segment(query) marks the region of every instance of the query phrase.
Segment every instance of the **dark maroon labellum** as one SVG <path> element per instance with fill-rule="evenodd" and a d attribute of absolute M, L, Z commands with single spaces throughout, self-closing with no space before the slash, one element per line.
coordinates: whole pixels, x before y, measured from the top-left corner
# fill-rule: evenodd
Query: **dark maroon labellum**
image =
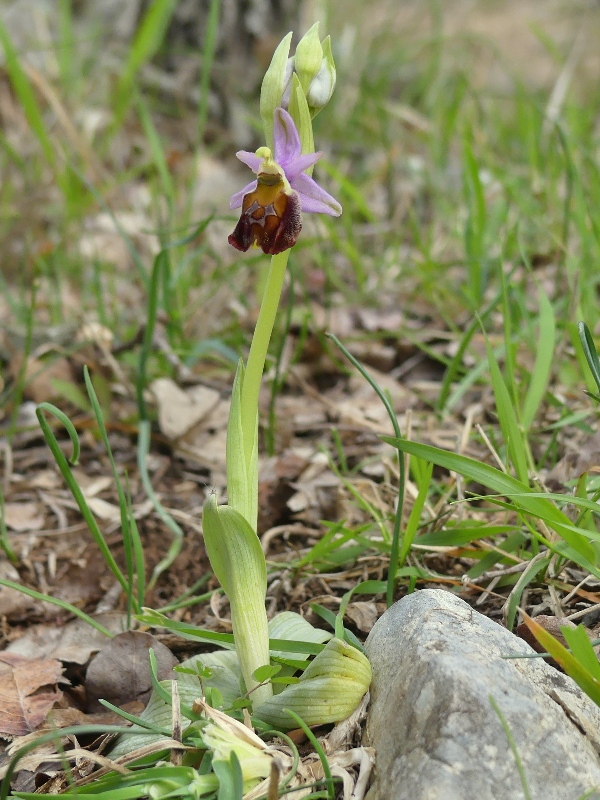
<path fill-rule="evenodd" d="M 267 173 L 259 173 L 256 190 L 245 195 L 243 199 L 241 216 L 233 232 L 228 238 L 229 243 L 239 250 L 246 252 L 253 243 L 268 255 L 276 255 L 292 247 L 296 242 L 302 227 L 300 200 L 295 192 L 288 194 L 284 191 L 284 184 L 280 176 Z"/>

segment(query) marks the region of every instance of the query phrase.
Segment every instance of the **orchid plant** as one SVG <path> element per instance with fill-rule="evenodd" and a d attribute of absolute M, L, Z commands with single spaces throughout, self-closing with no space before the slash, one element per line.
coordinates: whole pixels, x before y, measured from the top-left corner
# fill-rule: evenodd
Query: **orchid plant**
<path fill-rule="evenodd" d="M 234 644 L 222 643 L 224 650 L 199 654 L 180 665 L 182 672 L 176 683 L 183 710 L 194 705 L 199 693 L 198 674 L 203 673 L 203 693 L 225 708 L 234 708 L 243 694 L 256 720 L 282 731 L 301 723 L 311 726 L 341 721 L 354 712 L 371 681 L 371 666 L 362 651 L 345 641 L 341 617 L 337 622 L 335 636 L 314 627 L 298 614 L 286 610 L 268 621 L 265 604 L 267 584 L 266 562 L 257 533 L 258 499 L 258 447 L 259 391 L 290 252 L 301 232 L 303 213 L 342 214 L 341 205 L 312 178 L 310 171 L 323 154 L 314 150 L 312 119 L 330 98 L 335 82 L 335 69 L 329 39 L 319 41 L 317 24 L 299 42 L 294 58 L 289 58 L 291 33 L 278 46 L 262 85 L 261 108 L 266 144 L 254 153 L 241 151 L 236 156 L 256 173 L 256 178 L 230 198 L 231 209 L 241 208 L 240 218 L 229 238 L 231 245 L 244 252 L 254 245 L 272 257 L 260 310 L 246 364 L 240 361 L 234 381 L 226 441 L 227 505 L 218 505 L 215 493 L 209 496 L 203 510 L 203 531 L 206 550 L 213 570 L 229 600 Z M 167 682 L 155 686 L 155 692 L 142 715 L 143 723 L 168 730 L 171 712 Z M 167 627 L 190 639 L 205 641 L 207 632 L 175 622 L 147 608 L 138 618 L 149 625 Z M 149 743 L 135 726 L 114 746 L 113 755 L 122 754 Z M 270 651 L 270 639 L 288 647 Z M 212 739 L 204 744 L 216 753 Z"/>
<path fill-rule="evenodd" d="M 303 213 L 319 213 L 337 217 L 343 212 L 340 204 L 313 179 L 310 173 L 323 154 L 314 150 L 312 119 L 331 97 L 336 76 L 329 38 L 320 42 L 317 22 L 299 42 L 294 58 L 289 56 L 292 33 L 287 35 L 276 50 L 262 85 L 260 107 L 266 143 L 255 152 L 240 151 L 235 155 L 256 174 L 256 178 L 230 198 L 230 208 L 242 210 L 228 243 L 242 252 L 257 246 L 271 259 L 265 290 L 247 362 L 239 364 L 234 383 L 227 434 L 226 453 L 228 504 L 219 506 L 214 495 L 208 498 L 203 511 L 203 529 L 208 558 L 230 602 L 233 632 L 243 680 L 256 714 L 265 721 L 289 728 L 291 721 L 282 711 L 289 707 L 312 724 L 339 721 L 353 711 L 370 683 L 370 666 L 365 656 L 340 638 L 332 638 L 303 673 L 299 682 L 274 695 L 271 683 L 260 679 L 261 669 L 269 665 L 269 626 L 266 614 L 266 564 L 257 534 L 258 488 L 258 397 L 265 361 L 281 294 L 289 255 L 301 232 Z M 309 693 L 306 680 L 314 681 Z"/>

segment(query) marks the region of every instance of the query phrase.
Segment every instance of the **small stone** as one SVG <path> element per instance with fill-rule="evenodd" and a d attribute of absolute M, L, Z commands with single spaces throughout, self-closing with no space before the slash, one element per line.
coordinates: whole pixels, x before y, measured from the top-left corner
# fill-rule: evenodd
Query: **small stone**
<path fill-rule="evenodd" d="M 531 646 L 445 590 L 422 590 L 407 596 L 395 604 L 377 621 L 365 645 L 372 667 L 371 703 L 364 737 L 376 750 L 376 775 L 367 800 L 522 800 L 526 796 L 547 800 L 565 800 L 598 791 L 585 797 L 600 797 L 600 708 L 570 679 L 538 658 L 507 659 L 502 656 L 532 654 Z M 529 791 L 526 795 L 508 739 L 489 697 L 495 700 L 509 729 L 523 767 Z"/>

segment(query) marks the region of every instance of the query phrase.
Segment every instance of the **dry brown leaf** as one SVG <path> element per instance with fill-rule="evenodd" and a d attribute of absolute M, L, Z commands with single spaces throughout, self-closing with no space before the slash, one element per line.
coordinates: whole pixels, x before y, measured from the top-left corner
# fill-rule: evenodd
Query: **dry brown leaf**
<path fill-rule="evenodd" d="M 101 649 L 88 668 L 86 679 L 86 686 L 88 701 L 88 711 L 99 711 L 104 708 L 98 701 L 103 699 L 119 706 L 134 699 L 146 703 L 152 690 L 148 649 L 153 648 L 157 661 L 157 671 L 159 680 L 170 678 L 172 669 L 178 662 L 175 656 L 151 634 L 138 631 L 127 631 L 114 637 Z"/>
<path fill-rule="evenodd" d="M 42 529 L 44 525 L 45 517 L 38 504 L 33 502 L 13 502 L 4 504 L 4 520 L 7 527 L 18 532 L 36 531 Z"/>
<path fill-rule="evenodd" d="M 365 633 L 369 633 L 374 625 L 379 615 L 375 602 L 365 602 L 357 601 L 349 604 L 346 610 L 346 615 L 361 632 Z"/>
<path fill-rule="evenodd" d="M 53 380 L 57 380 L 72 383 L 74 379 L 70 363 L 66 358 L 60 357 L 43 361 L 31 356 L 27 361 L 25 373 L 25 381 L 23 393 L 23 397 L 37 403 L 53 400 L 58 396 L 53 384 Z M 20 375 L 23 363 L 23 357 L 21 353 L 17 353 L 11 360 L 8 370 L 15 379 Z"/>
<path fill-rule="evenodd" d="M 81 619 L 75 619 L 59 627 L 53 624 L 42 623 L 29 626 L 24 634 L 7 646 L 6 651 L 28 658 L 53 658 L 63 662 L 84 665 L 89 661 L 92 654 L 98 652 L 108 640 L 105 635 Z M 125 622 L 125 616 L 117 611 L 94 615 L 95 619 L 114 634 L 122 632 Z"/>
<path fill-rule="evenodd" d="M 177 439 L 187 433 L 206 417 L 210 414 L 220 400 L 220 396 L 217 391 L 200 385 L 192 387 L 186 391 L 182 390 L 174 381 L 168 378 L 159 378 L 150 384 L 150 389 L 154 395 L 158 404 L 159 426 L 163 434 L 170 439 Z"/>
<path fill-rule="evenodd" d="M 0 654 L 0 735 L 7 737 L 24 735 L 33 731 L 43 722 L 56 701 L 63 695 L 56 687 L 57 682 L 66 680 L 62 677 L 62 666 L 59 661 L 52 659 L 40 659 L 32 661 L 15 654 L 4 652 Z M 53 687 L 42 691 L 43 687 Z"/>

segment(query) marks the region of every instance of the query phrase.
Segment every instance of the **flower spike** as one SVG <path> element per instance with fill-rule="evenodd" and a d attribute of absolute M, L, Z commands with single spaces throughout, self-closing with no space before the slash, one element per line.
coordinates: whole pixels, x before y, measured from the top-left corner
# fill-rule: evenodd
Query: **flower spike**
<path fill-rule="evenodd" d="M 257 178 L 230 198 L 230 209 L 242 208 L 241 217 L 228 240 L 231 245 L 244 252 L 253 244 L 260 247 L 265 254 L 274 255 L 293 247 L 302 229 L 302 213 L 322 213 L 337 217 L 343 212 L 340 204 L 304 172 L 322 157 L 322 152 L 302 154 L 300 138 L 292 117 L 283 108 L 277 108 L 274 113 L 274 153 L 267 147 L 262 147 L 254 153 L 239 151 L 236 157 L 257 173 Z"/>

